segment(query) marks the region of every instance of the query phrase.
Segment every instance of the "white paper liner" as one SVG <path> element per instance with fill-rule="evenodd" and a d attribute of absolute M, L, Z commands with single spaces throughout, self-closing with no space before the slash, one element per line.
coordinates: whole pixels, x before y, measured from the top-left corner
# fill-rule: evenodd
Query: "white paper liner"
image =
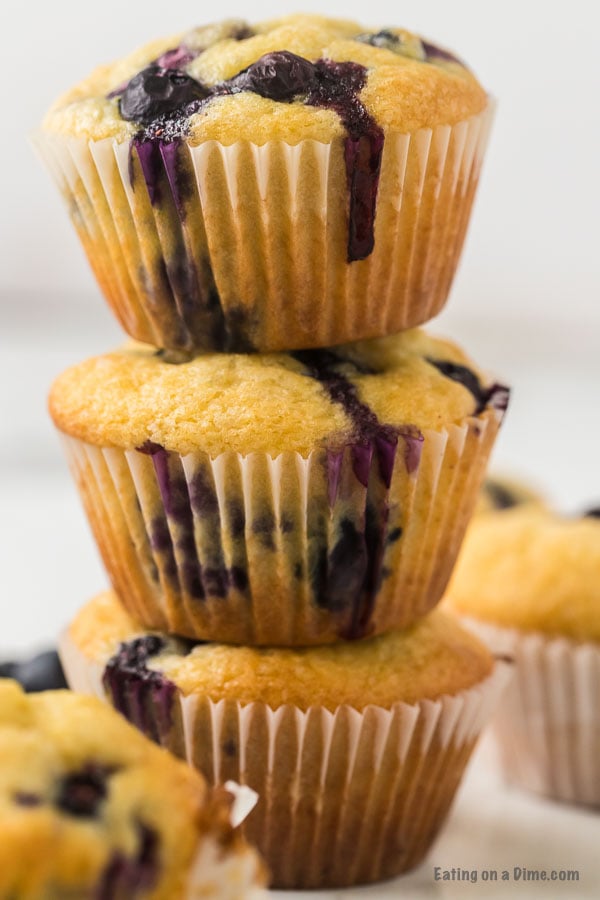
<path fill-rule="evenodd" d="M 263 703 L 214 702 L 200 695 L 177 695 L 184 734 L 185 758 L 215 785 L 231 779 L 256 789 L 261 799 L 243 828 L 246 838 L 257 847 L 271 872 L 273 886 L 295 888 L 346 886 L 388 878 L 414 867 L 427 852 L 445 818 L 475 742 L 507 682 L 511 666 L 501 661 L 485 681 L 452 697 L 412 704 L 398 703 L 389 709 L 369 705 L 361 712 L 344 705 L 333 712 L 314 706 L 305 712 L 288 704 L 273 710 Z M 97 695 L 111 703 L 100 681 L 105 660 L 87 659 L 66 632 L 61 642 L 61 657 L 69 683 L 76 690 Z M 171 749 L 183 746 L 166 736 L 163 744 Z"/>
<path fill-rule="evenodd" d="M 491 100 L 484 112 L 453 126 L 444 125 L 407 134 L 388 132 L 385 137 L 377 199 L 374 250 L 366 259 L 348 263 L 348 205 L 343 140 L 325 144 L 308 140 L 292 145 L 275 140 L 260 146 L 241 141 L 228 147 L 211 140 L 192 148 L 182 143 L 178 158 L 178 174 L 158 157 L 161 201 L 152 205 L 136 155 L 131 161 L 129 144 L 108 139 L 96 142 L 50 133 L 36 134 L 35 144 L 67 203 L 73 221 L 101 287 L 125 330 L 140 340 L 173 349 L 272 350 L 326 346 L 398 332 L 435 317 L 445 303 L 460 254 L 495 108 Z"/>
<path fill-rule="evenodd" d="M 505 776 L 509 781 L 529 790 L 563 801 L 600 807 L 600 645 L 593 643 L 579 644 L 565 638 L 552 638 L 539 633 L 525 633 L 461 616 L 464 625 L 472 630 L 496 653 L 509 655 L 515 662 L 515 677 L 504 694 L 492 726 Z"/>
<path fill-rule="evenodd" d="M 169 484 L 179 486 L 177 508 L 166 509 L 153 458 L 139 451 L 99 448 L 65 436 L 66 453 L 113 587 L 132 616 L 147 627 L 200 639 L 249 644 L 312 645 L 404 627 L 428 612 L 441 599 L 474 505 L 502 413 L 490 408 L 482 414 L 439 432 L 425 431 L 417 468 L 405 464 L 412 438 L 399 438 L 390 487 L 382 482 L 376 453 L 372 457 L 367 489 L 356 477 L 351 447 L 346 448 L 339 464 L 339 477 L 332 479 L 326 451 L 315 451 L 306 458 L 297 453 L 240 455 L 229 452 L 213 458 L 204 453 L 168 454 Z M 379 589 L 345 588 L 342 605 L 325 605 L 310 574 L 324 557 L 332 568 L 348 522 L 369 548 L 367 528 L 373 520 L 377 523 L 383 576 Z M 203 507 L 192 499 L 199 494 L 198 483 L 209 500 Z M 357 633 L 352 623 L 358 615 L 365 620 Z M 331 567 L 326 586 L 337 577 Z M 193 580 L 200 571 L 202 588 Z M 400 529 L 400 539 L 388 537 Z M 264 522 L 272 524 L 265 534 Z"/>
<path fill-rule="evenodd" d="M 242 849 L 236 847 L 232 852 L 222 847 L 215 841 L 205 837 L 201 843 L 197 857 L 192 865 L 186 887 L 185 900 L 251 900 L 267 900 L 268 892 L 259 886 L 264 879 L 257 856 L 249 846 Z"/>

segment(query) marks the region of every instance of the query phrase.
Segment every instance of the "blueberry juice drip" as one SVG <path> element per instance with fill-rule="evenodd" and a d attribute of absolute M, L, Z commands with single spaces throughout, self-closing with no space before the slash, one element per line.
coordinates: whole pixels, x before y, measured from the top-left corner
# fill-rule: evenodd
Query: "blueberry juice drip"
<path fill-rule="evenodd" d="M 171 726 L 173 705 L 178 688 L 160 672 L 147 667 L 151 658 L 160 654 L 166 645 L 162 637 L 155 635 L 147 635 L 121 644 L 116 654 L 107 662 L 103 675 L 103 686 L 111 697 L 114 707 L 149 737 L 159 743 Z"/>
<path fill-rule="evenodd" d="M 344 154 L 349 201 L 349 226 L 347 256 L 348 262 L 362 260 L 369 256 L 374 247 L 374 228 L 377 196 L 384 140 L 384 133 L 363 105 L 358 96 L 366 81 L 366 69 L 357 63 L 320 60 L 315 64 L 318 82 L 307 98 L 308 105 L 334 110 L 340 117 L 348 133 L 344 145 Z"/>
<path fill-rule="evenodd" d="M 136 150 L 152 204 L 160 203 L 159 184 L 162 170 L 166 168 L 169 184 L 173 190 L 174 182 L 163 151 L 168 144 L 181 142 L 188 132 L 190 118 L 214 97 L 248 91 L 277 102 L 303 101 L 306 105 L 336 111 L 348 133 L 343 144 L 349 202 L 349 217 L 347 255 L 348 262 L 364 259 L 373 251 L 376 204 L 384 140 L 384 133 L 359 99 L 359 94 L 366 82 L 367 69 L 360 64 L 322 59 L 314 63 L 287 51 L 268 53 L 229 80 L 213 86 L 204 85 L 173 65 L 184 66 L 188 60 L 184 53 L 178 53 L 177 47 L 141 71 L 124 87 L 118 102 L 122 119 L 139 123 L 141 128 L 131 145 Z M 183 207 L 182 198 L 173 195 L 179 212 Z"/>
<path fill-rule="evenodd" d="M 310 375 L 321 383 L 329 395 L 332 401 L 341 405 L 353 424 L 353 437 L 354 443 L 353 466 L 356 477 L 364 487 L 368 486 L 369 472 L 371 464 L 371 451 L 375 450 L 378 458 L 380 475 L 386 487 L 390 487 L 398 439 L 401 429 L 380 423 L 374 412 L 359 399 L 355 385 L 343 374 L 337 370 L 340 364 L 346 362 L 330 350 L 318 349 L 292 352 L 292 356 L 309 370 Z"/>
<path fill-rule="evenodd" d="M 337 369 L 344 361 L 329 350 L 296 351 L 292 356 L 306 367 L 309 375 L 321 383 L 333 402 L 340 404 L 353 423 L 352 463 L 355 476 L 368 491 L 364 522 L 360 525 L 348 518 L 342 518 L 338 539 L 327 557 L 322 557 L 316 565 L 313 586 L 318 604 L 333 611 L 342 611 L 351 603 L 351 618 L 341 635 L 347 639 L 358 639 L 368 634 L 369 624 L 383 575 L 383 564 L 389 513 L 384 494 L 390 488 L 400 429 L 380 423 L 374 412 L 359 399 L 355 385 Z M 340 476 L 341 454 L 330 452 L 328 460 L 329 479 L 337 483 Z M 369 483 L 374 452 L 376 454 L 380 479 L 379 484 Z M 330 499 L 335 495 L 337 484 L 330 485 Z"/>

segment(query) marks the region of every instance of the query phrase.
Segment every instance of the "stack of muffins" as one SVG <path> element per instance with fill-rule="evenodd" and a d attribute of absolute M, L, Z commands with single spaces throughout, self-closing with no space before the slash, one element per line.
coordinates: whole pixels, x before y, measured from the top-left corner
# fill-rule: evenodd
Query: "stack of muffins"
<path fill-rule="evenodd" d="M 116 65 L 100 68 L 53 106 L 38 144 L 62 190 L 100 286 L 126 331 L 139 342 L 65 371 L 52 388 L 50 405 L 114 590 L 88 603 L 64 636 L 63 659 L 71 686 L 103 696 L 146 733 L 198 767 L 212 783 L 232 778 L 258 790 L 261 799 L 244 828 L 268 861 L 276 887 L 317 887 L 369 882 L 405 871 L 424 857 L 448 810 L 462 771 L 505 675 L 475 638 L 435 610 L 452 570 L 506 404 L 508 389 L 490 380 L 455 346 L 414 329 L 443 307 L 461 249 L 491 119 L 491 101 L 468 69 L 453 55 L 399 28 L 368 32 L 356 25 L 307 15 L 252 26 L 232 20 L 153 43 Z"/>

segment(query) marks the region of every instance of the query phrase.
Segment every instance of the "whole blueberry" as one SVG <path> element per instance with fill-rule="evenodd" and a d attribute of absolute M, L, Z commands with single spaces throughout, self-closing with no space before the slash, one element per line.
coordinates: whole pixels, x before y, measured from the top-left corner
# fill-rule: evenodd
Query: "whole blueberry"
<path fill-rule="evenodd" d="M 589 509 L 584 512 L 584 517 L 595 518 L 600 518 L 600 506 L 594 507 Z"/>
<path fill-rule="evenodd" d="M 81 770 L 65 776 L 60 783 L 56 800 L 56 804 L 62 811 L 77 817 L 94 817 L 100 805 L 107 795 L 107 778 L 111 773 L 109 769 L 95 764 L 89 764 Z"/>
<path fill-rule="evenodd" d="M 170 114 L 196 100 L 205 99 L 209 94 L 209 90 L 197 81 L 178 69 L 164 68 L 157 65 L 150 65 L 135 76 L 128 84 L 119 102 L 120 113 L 123 119 L 148 125 L 157 117 Z"/>
<path fill-rule="evenodd" d="M 7 677 L 12 678 L 19 682 L 25 691 L 32 693 L 47 690 L 62 689 L 67 687 L 67 685 L 58 655 L 53 649 L 39 654 L 29 660 L 22 662 L 8 662 L 0 663 L 0 677 Z"/>
<path fill-rule="evenodd" d="M 277 51 L 264 55 L 247 69 L 241 72 L 230 81 L 229 86 L 232 92 L 249 91 L 256 93 L 265 98 L 277 101 L 289 101 L 301 94 L 309 93 L 316 83 L 316 68 L 310 61 L 288 51 Z"/>

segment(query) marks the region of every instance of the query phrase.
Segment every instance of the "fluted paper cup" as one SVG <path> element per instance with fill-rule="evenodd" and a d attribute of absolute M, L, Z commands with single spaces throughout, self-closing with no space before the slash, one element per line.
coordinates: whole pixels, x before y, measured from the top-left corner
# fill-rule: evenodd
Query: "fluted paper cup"
<path fill-rule="evenodd" d="M 505 776 L 509 782 L 560 801 L 600 807 L 600 646 L 595 643 L 579 643 L 563 638 L 552 638 L 539 633 L 526 633 L 493 625 L 469 618 L 462 618 L 463 623 L 472 630 L 496 652 L 509 655 L 515 661 L 515 675 L 499 706 L 491 726 Z"/>
<path fill-rule="evenodd" d="M 242 456 L 229 451 L 213 458 L 201 451 L 183 456 L 156 446 L 134 450 L 98 447 L 65 436 L 66 450 L 94 535 L 112 583 L 127 611 L 144 626 L 199 639 L 233 643 L 291 646 L 320 644 L 372 635 L 411 624 L 435 606 L 446 587 L 482 478 L 503 411 L 489 407 L 483 413 L 440 431 L 400 434 L 397 444 L 350 446 L 335 452 L 316 449 L 306 457 L 290 451 L 273 458 L 264 452 Z"/>
<path fill-rule="evenodd" d="M 261 702 L 243 704 L 230 700 L 212 701 L 209 697 L 193 692 L 186 695 L 170 682 L 169 706 L 165 705 L 164 689 L 138 680 L 113 693 L 110 682 L 103 682 L 104 664 L 85 655 L 66 632 L 61 643 L 61 656 L 70 685 L 77 691 L 96 694 L 116 706 L 130 721 L 155 740 L 193 764 L 213 785 L 231 779 L 255 789 L 260 800 L 242 827 L 247 838 L 258 848 L 271 872 L 273 887 L 290 888 L 342 887 L 390 878 L 416 866 L 429 850 L 446 817 L 474 745 L 506 683 L 510 666 L 500 661 L 487 679 L 457 694 L 411 704 L 397 703 L 388 709 L 372 705 L 360 711 L 344 704 L 333 711 L 314 705 L 304 711 L 289 703 L 274 709 Z"/>
<path fill-rule="evenodd" d="M 491 100 L 483 113 L 451 126 L 443 125 L 406 134 L 385 132 L 373 230 L 374 248 L 364 259 L 351 259 L 349 202 L 343 138 L 328 144 L 307 140 L 292 145 L 276 140 L 259 146 L 244 141 L 227 146 L 211 140 L 193 147 L 184 142 L 131 144 L 108 139 L 95 142 L 43 132 L 35 137 L 36 146 L 63 195 L 99 285 L 125 331 L 137 339 L 173 350 L 269 351 L 327 346 L 395 333 L 432 319 L 446 302 L 463 243 L 493 115 Z"/>

